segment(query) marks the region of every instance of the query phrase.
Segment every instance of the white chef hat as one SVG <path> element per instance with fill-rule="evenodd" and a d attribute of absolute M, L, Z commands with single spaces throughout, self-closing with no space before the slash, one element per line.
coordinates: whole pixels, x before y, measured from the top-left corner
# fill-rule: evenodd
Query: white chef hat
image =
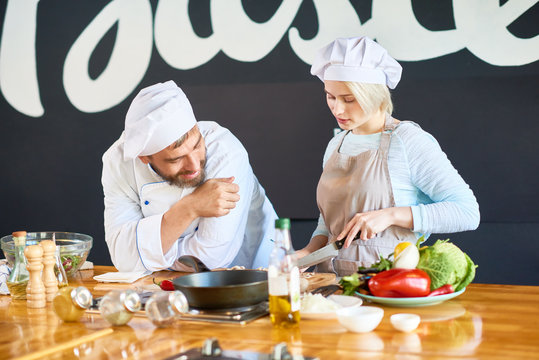
<path fill-rule="evenodd" d="M 367 37 L 356 37 L 354 38 L 338 38 L 334 41 L 318 51 L 311 68 L 311 74 L 318 76 L 322 81 L 327 80 L 361 82 L 365 83 L 384 84 L 393 90 L 398 83 L 401 77 L 402 68 L 398 62 L 390 56 L 384 48 L 374 41 Z"/>
<path fill-rule="evenodd" d="M 133 100 L 127 113 L 125 121 L 124 140 L 124 160 L 134 159 L 138 156 L 152 155 L 164 149 L 190 130 L 197 123 L 190 103 L 182 90 L 171 80 L 164 83 L 159 83 L 142 89 Z"/>

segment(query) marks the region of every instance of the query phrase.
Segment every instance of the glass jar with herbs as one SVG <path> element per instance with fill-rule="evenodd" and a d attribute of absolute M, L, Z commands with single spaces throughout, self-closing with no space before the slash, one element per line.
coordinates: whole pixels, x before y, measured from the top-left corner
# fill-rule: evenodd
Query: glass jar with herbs
<path fill-rule="evenodd" d="M 117 326 L 123 325 L 129 322 L 135 313 L 141 309 L 141 300 L 139 295 L 136 291 L 128 289 L 129 290 L 113 290 L 106 294 L 99 302 L 99 309 L 103 318 L 112 325 Z"/>

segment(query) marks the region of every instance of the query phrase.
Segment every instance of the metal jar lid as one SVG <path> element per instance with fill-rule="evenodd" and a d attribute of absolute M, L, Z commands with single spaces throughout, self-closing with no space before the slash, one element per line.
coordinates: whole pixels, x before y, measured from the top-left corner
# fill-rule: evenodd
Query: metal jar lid
<path fill-rule="evenodd" d="M 139 295 L 136 291 L 132 290 L 125 290 L 121 295 L 120 300 L 121 302 L 128 311 L 132 312 L 136 312 L 140 310 L 141 308 L 141 299 Z"/>
<path fill-rule="evenodd" d="M 73 289 L 70 293 L 71 298 L 74 304 L 82 309 L 87 309 L 92 305 L 92 301 L 93 301 L 92 295 L 89 290 L 85 287 L 84 286 L 80 286 L 78 287 Z"/>
<path fill-rule="evenodd" d="M 189 309 L 189 305 L 187 299 L 181 291 L 177 290 L 172 292 L 171 292 L 168 297 L 169 303 L 170 303 L 173 310 L 178 314 L 180 314 L 187 313 Z"/>

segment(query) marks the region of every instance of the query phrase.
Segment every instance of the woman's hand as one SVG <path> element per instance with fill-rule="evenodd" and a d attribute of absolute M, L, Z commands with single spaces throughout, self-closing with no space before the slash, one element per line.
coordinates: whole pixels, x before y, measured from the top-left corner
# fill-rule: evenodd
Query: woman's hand
<path fill-rule="evenodd" d="M 346 237 L 344 248 L 348 247 L 359 232 L 359 239 L 366 241 L 372 239 L 379 233 L 383 231 L 392 225 L 394 225 L 409 229 L 413 228 L 413 219 L 412 212 L 410 207 L 395 207 L 355 214 L 348 222 L 345 226 L 344 230 L 338 235 L 337 240 L 340 240 Z"/>

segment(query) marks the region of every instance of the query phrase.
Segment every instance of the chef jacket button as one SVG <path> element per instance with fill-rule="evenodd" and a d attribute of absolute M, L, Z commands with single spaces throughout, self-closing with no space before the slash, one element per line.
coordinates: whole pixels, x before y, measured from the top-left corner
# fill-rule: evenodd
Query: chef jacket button
<path fill-rule="evenodd" d="M 146 200 L 144 203 L 146 205 L 150 204 L 148 203 L 150 202 Z"/>

